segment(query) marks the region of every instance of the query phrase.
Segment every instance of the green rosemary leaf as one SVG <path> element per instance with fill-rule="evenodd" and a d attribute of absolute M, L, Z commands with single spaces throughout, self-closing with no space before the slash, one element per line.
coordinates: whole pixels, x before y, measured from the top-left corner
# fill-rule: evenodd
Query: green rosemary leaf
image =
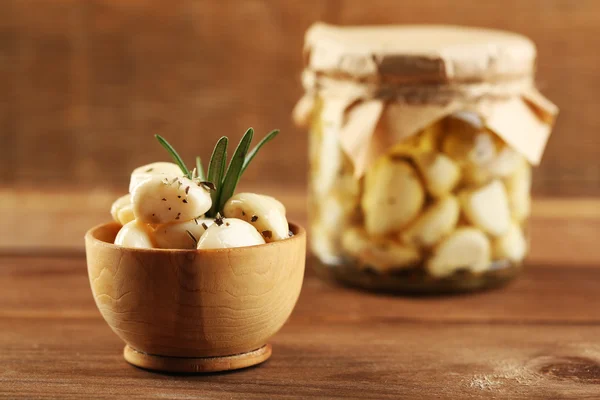
<path fill-rule="evenodd" d="M 196 162 L 197 176 L 200 180 L 201 181 L 205 181 L 206 179 L 204 170 L 201 159 L 198 155 L 198 157 L 196 157 Z"/>
<path fill-rule="evenodd" d="M 159 142 L 169 153 L 173 159 L 178 165 L 182 171 L 185 176 L 191 179 L 191 174 L 190 172 L 181 158 L 175 150 L 164 138 L 157 134 L 156 133 L 155 137 Z"/>
<path fill-rule="evenodd" d="M 212 205 L 210 210 L 206 214 L 207 217 L 215 216 L 219 209 L 219 203 L 220 193 L 222 188 L 223 178 L 226 163 L 227 155 L 228 138 L 224 136 L 219 139 L 214 148 L 209 164 L 207 174 L 207 180 L 215 185 L 216 189 L 215 191 L 211 191 L 211 195 Z"/>
<path fill-rule="evenodd" d="M 222 211 L 224 205 L 234 193 L 243 171 L 243 167 L 253 136 L 254 132 L 253 128 L 249 128 L 245 133 L 240 141 L 232 157 L 225 176 L 220 193 L 218 210 Z"/>
<path fill-rule="evenodd" d="M 250 163 L 262 146 L 274 138 L 281 132 L 277 129 L 268 133 L 245 157 L 244 164 L 241 171 L 242 175 Z"/>

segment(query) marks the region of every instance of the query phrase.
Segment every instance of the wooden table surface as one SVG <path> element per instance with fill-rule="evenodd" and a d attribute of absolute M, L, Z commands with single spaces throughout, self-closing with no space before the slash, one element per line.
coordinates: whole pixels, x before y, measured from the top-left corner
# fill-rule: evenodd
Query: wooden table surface
<path fill-rule="evenodd" d="M 85 257 L 80 248 L 63 248 L 55 252 L 50 248 L 0 247 L 0 398 L 201 398 L 205 399 L 340 398 L 392 399 L 405 398 L 516 398 L 521 399 L 600 398 L 600 268 L 597 249 L 591 245 L 598 236 L 600 202 L 576 203 L 562 201 L 538 204 L 533 224 L 538 256 L 532 258 L 523 276 L 505 288 L 476 294 L 447 297 L 395 297 L 355 291 L 320 281 L 309 269 L 298 304 L 287 324 L 272 340 L 273 356 L 265 364 L 236 372 L 196 376 L 168 375 L 144 371 L 129 365 L 122 358 L 123 343 L 108 328 L 94 304 L 87 279 Z M 544 250 L 557 255 L 556 262 L 544 262 Z"/>

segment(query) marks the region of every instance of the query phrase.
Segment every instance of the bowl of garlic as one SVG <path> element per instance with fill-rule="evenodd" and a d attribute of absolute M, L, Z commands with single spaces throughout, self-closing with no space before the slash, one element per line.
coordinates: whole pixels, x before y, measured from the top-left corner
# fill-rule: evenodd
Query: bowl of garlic
<path fill-rule="evenodd" d="M 274 130 L 250 151 L 253 130 L 249 128 L 226 166 L 228 138 L 223 137 L 217 142 L 205 174 L 200 158 L 196 158 L 196 167 L 190 171 L 170 144 L 160 136 L 156 137 L 176 162 L 157 162 L 137 168 L 131 174 L 129 193 L 115 201 L 110 211 L 115 221 L 92 228 L 85 236 L 89 280 L 95 301 L 102 315 L 113 331 L 126 343 L 124 357 L 129 363 L 146 369 L 173 372 L 209 372 L 238 369 L 258 364 L 271 357 L 271 347 L 267 342 L 284 324 L 292 312 L 301 290 L 305 264 L 306 233 L 302 227 L 287 221 L 285 206 L 274 197 L 253 193 L 234 193 L 240 177 L 260 148 L 279 133 Z"/>

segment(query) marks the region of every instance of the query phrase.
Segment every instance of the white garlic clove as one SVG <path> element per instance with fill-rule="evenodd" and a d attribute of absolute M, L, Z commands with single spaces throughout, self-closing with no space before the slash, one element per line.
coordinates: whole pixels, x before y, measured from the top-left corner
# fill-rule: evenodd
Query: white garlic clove
<path fill-rule="evenodd" d="M 531 166 L 524 160 L 514 173 L 505 180 L 509 201 L 509 207 L 513 218 L 518 222 L 522 222 L 530 215 L 531 203 Z"/>
<path fill-rule="evenodd" d="M 478 189 L 471 191 L 465 191 L 460 194 L 461 205 L 466 217 L 472 224 L 493 236 L 500 236 L 506 233 L 510 225 L 510 213 L 507 195 L 503 184 L 500 181 L 496 180 L 487 185 Z"/>
<path fill-rule="evenodd" d="M 427 127 L 417 136 L 418 142 L 418 147 L 421 152 L 425 152 L 429 153 L 438 151 L 440 147 L 440 141 L 444 134 L 445 130 L 443 119 L 432 124 Z"/>
<path fill-rule="evenodd" d="M 512 223 L 507 233 L 500 237 L 496 238 L 493 242 L 493 258 L 496 260 L 509 260 L 516 263 L 521 262 L 525 257 L 528 247 L 526 238 L 520 226 L 516 223 Z"/>
<path fill-rule="evenodd" d="M 329 264 L 339 264 L 343 255 L 341 247 L 340 233 L 356 220 L 359 214 L 358 209 L 357 199 L 337 191 L 318 199 L 311 199 L 316 203 L 313 216 L 314 220 L 309 234 L 311 249 L 319 258 L 322 261 Z"/>
<path fill-rule="evenodd" d="M 377 238 L 378 239 L 369 238 L 366 232 L 359 228 L 351 228 L 343 232 L 342 241 L 342 245 L 346 252 L 360 261 L 360 267 L 371 267 L 377 271 L 382 272 L 412 267 L 416 265 L 421 260 L 421 256 L 418 250 L 414 247 L 401 244 L 392 240 Z"/>
<path fill-rule="evenodd" d="M 344 159 L 344 155 L 340 147 L 337 132 L 339 128 L 333 121 L 323 120 L 320 127 L 314 129 L 321 129 L 320 133 L 311 136 L 309 146 L 310 144 L 311 163 L 313 176 L 312 177 L 312 186 L 314 191 L 319 195 L 326 193 L 334 187 L 339 176 L 339 172 L 343 169 Z"/>
<path fill-rule="evenodd" d="M 425 192 L 416 171 L 409 163 L 403 160 L 395 160 L 390 157 L 384 157 L 379 160 L 366 172 L 364 191 L 361 201 L 361 205 L 365 216 L 365 228 L 370 235 L 383 235 L 398 232 L 414 219 L 422 208 L 425 198 Z"/>
<path fill-rule="evenodd" d="M 474 165 L 481 166 L 489 163 L 496 158 L 498 152 L 497 143 L 490 132 L 481 132 L 474 136 L 472 149 L 468 152 L 467 157 L 468 161 Z"/>
<path fill-rule="evenodd" d="M 474 228 L 459 228 L 439 244 L 434 250 L 433 256 L 428 261 L 426 267 L 428 272 L 433 276 L 439 278 L 443 278 L 451 275 L 458 270 L 465 269 L 475 272 L 482 272 L 489 268 L 491 259 L 491 254 L 490 243 L 487 237 L 481 230 Z"/>
<path fill-rule="evenodd" d="M 499 137 L 492 132 L 483 128 L 464 119 L 452 117 L 447 120 L 447 132 L 442 143 L 442 150 L 463 168 L 462 174 L 464 182 L 469 186 L 480 186 L 488 183 L 511 167 L 513 155 L 510 150 Z"/>
<path fill-rule="evenodd" d="M 278 241 L 289 237 L 289 226 L 285 214 L 285 208 L 281 202 L 270 196 L 263 195 L 252 193 L 238 193 L 231 197 L 226 203 L 223 210 L 224 216 L 228 218 L 237 218 L 245 221 L 249 223 L 259 232 L 265 237 L 266 242 Z"/>
<path fill-rule="evenodd" d="M 214 219 L 202 218 L 198 218 L 189 221 L 178 223 L 173 223 L 163 224 L 156 227 L 154 233 L 154 240 L 158 248 L 169 249 L 195 249 L 200 238 L 206 230 L 204 227 L 209 227 L 214 221 Z"/>
<path fill-rule="evenodd" d="M 132 193 L 134 189 L 138 184 L 152 176 L 159 175 L 164 175 L 183 176 L 183 173 L 178 165 L 173 163 L 167 162 L 157 162 L 149 164 L 136 168 L 131 175 L 129 188 L 129 192 Z"/>
<path fill-rule="evenodd" d="M 311 224 L 309 239 L 309 244 L 311 252 L 321 261 L 324 263 L 333 265 L 338 264 L 341 262 L 344 255 L 340 246 L 339 233 L 326 228 L 320 223 Z"/>
<path fill-rule="evenodd" d="M 129 204 L 118 211 L 118 215 L 117 217 L 122 225 L 124 225 L 134 220 L 135 216 L 133 212 L 133 204 Z"/>
<path fill-rule="evenodd" d="M 131 221 L 135 219 L 133 212 L 133 206 L 131 200 L 131 195 L 127 194 L 119 198 L 112 204 L 111 209 L 111 214 L 114 220 L 122 225 L 124 225 Z"/>
<path fill-rule="evenodd" d="M 114 244 L 131 248 L 155 248 L 154 244 L 152 240 L 152 228 L 148 225 L 136 220 L 133 220 L 122 227 L 119 231 L 115 239 Z"/>
<path fill-rule="evenodd" d="M 480 186 L 488 183 L 494 179 L 499 178 L 504 178 L 514 173 L 524 161 L 524 157 L 514 150 L 507 146 L 503 146 L 498 152 L 495 157 L 485 164 L 477 165 L 472 163 L 465 166 L 464 175 L 464 181 L 470 186 Z"/>
<path fill-rule="evenodd" d="M 471 164 L 465 164 L 462 173 L 462 179 L 465 186 L 470 187 L 478 187 L 483 186 L 490 183 L 494 178 L 490 171 L 486 168 L 485 168 Z"/>
<path fill-rule="evenodd" d="M 440 197 L 448 194 L 454 189 L 460 180 L 461 176 L 460 168 L 452 159 L 445 155 L 440 153 L 428 153 L 415 157 L 415 162 L 425 181 L 425 185 L 428 192 L 435 197 Z"/>
<path fill-rule="evenodd" d="M 354 221 L 357 217 L 357 206 L 342 196 L 329 195 L 317 200 L 319 203 L 319 208 L 318 219 L 320 224 L 327 230 L 331 232 L 338 232 Z"/>
<path fill-rule="evenodd" d="M 409 227 L 406 231 L 402 233 L 401 237 L 404 242 L 410 243 L 420 247 L 430 247 L 434 245 L 454 230 L 458 221 L 460 212 L 460 208 L 458 200 L 454 196 L 449 196 L 438 200 L 426 209 Z"/>
<path fill-rule="evenodd" d="M 503 178 L 509 176 L 515 172 L 525 161 L 523 156 L 508 146 L 504 146 L 498 153 L 496 157 L 487 165 L 485 167 L 494 178 Z"/>
<path fill-rule="evenodd" d="M 499 143 L 495 141 L 491 133 L 483 131 L 473 136 L 471 140 L 464 141 L 456 145 L 455 152 L 453 157 L 463 165 L 463 178 L 465 183 L 470 186 L 479 186 L 487 184 L 493 179 L 493 175 L 487 167 L 497 158 Z M 462 138 L 458 137 L 455 139 L 459 140 Z"/>
<path fill-rule="evenodd" d="M 224 218 L 213 224 L 209 227 L 199 239 L 197 249 L 213 249 L 230 248 L 252 246 L 266 243 L 262 235 L 250 224 L 242 220 L 234 218 Z"/>
<path fill-rule="evenodd" d="M 462 119 L 452 117 L 447 119 L 447 130 L 442 142 L 442 151 L 456 161 L 462 164 L 471 164 L 477 166 L 482 165 L 492 160 L 497 155 L 498 147 L 502 143 L 493 133 L 472 124 Z"/>
<path fill-rule="evenodd" d="M 148 178 L 137 185 L 132 194 L 133 211 L 136 218 L 142 222 L 157 224 L 188 221 L 200 216 L 210 209 L 211 205 L 210 193 L 207 189 L 186 178 L 170 175 L 157 175 Z"/>
<path fill-rule="evenodd" d="M 397 158 L 414 159 L 425 155 L 429 153 L 433 153 L 438 151 L 440 141 L 443 136 L 444 130 L 442 123 L 439 121 L 432 124 L 415 135 L 403 139 L 389 149 L 388 154 L 393 158 Z"/>

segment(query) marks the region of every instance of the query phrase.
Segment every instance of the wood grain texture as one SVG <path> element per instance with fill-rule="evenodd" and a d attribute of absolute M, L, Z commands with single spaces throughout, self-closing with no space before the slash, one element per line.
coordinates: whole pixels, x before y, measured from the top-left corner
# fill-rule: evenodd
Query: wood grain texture
<path fill-rule="evenodd" d="M 272 354 L 272 348 L 269 343 L 255 350 L 245 352 L 227 356 L 205 357 L 169 357 L 153 355 L 137 351 L 126 344 L 123 352 L 125 360 L 131 364 L 138 367 L 153 371 L 173 373 L 204 373 L 228 371 L 236 370 L 257 365 L 269 359 Z"/>
<path fill-rule="evenodd" d="M 291 228 L 295 235 L 291 238 L 259 246 L 210 250 L 177 250 L 124 248 L 112 244 L 120 226 L 114 222 L 91 229 L 85 236 L 89 280 L 95 302 L 102 315 L 113 331 L 133 349 L 151 355 L 166 357 L 206 357 L 229 356 L 251 352 L 266 345 L 268 340 L 281 328 L 291 313 L 300 293 L 304 272 L 306 248 L 306 231 L 292 223 Z M 180 368 L 173 368 L 172 372 L 182 372 Z M 135 362 L 135 356 L 127 359 Z"/>
<path fill-rule="evenodd" d="M 278 127 L 284 132 L 250 168 L 245 179 L 303 186 L 306 180 L 306 133 L 292 125 L 290 112 L 302 93 L 299 76 L 302 65 L 301 53 L 304 30 L 316 20 L 340 24 L 435 23 L 481 26 L 515 31 L 531 37 L 539 46 L 538 83 L 543 92 L 560 106 L 561 112 L 543 161 L 534 178 L 534 193 L 545 195 L 600 195 L 600 170 L 596 158 L 600 149 L 598 97 L 591 88 L 600 86 L 599 53 L 591 50 L 600 47 L 600 26 L 597 22 L 600 5 L 596 0 L 515 0 L 474 2 L 470 0 L 370 0 L 293 0 L 282 2 L 265 0 L 204 2 L 192 0 L 159 1 L 71 0 L 4 0 L 0 5 L 0 147 L 0 184 L 29 186 L 31 181 L 51 187 L 67 183 L 84 187 L 102 186 L 125 187 L 129 173 L 134 167 L 166 157 L 164 152 L 150 137 L 157 132 L 173 142 L 187 161 L 198 153 L 207 159 L 213 142 L 224 133 L 237 139 L 252 124 L 259 133 Z"/>
<path fill-rule="evenodd" d="M 526 399 L 596 399 L 600 383 L 600 347 L 597 340 L 600 331 L 598 281 L 600 268 L 582 268 L 575 265 L 529 265 L 522 277 L 504 289 L 466 296 L 411 298 L 375 295 L 328 285 L 308 273 L 299 301 L 289 321 L 272 340 L 273 355 L 265 364 L 236 372 L 196 376 L 156 374 L 130 366 L 122 358 L 122 343 L 102 319 L 93 301 L 82 255 L 52 257 L 0 256 L 0 398 L 113 398 L 308 399 L 398 399 L 461 398 L 484 399 L 497 398 Z"/>

